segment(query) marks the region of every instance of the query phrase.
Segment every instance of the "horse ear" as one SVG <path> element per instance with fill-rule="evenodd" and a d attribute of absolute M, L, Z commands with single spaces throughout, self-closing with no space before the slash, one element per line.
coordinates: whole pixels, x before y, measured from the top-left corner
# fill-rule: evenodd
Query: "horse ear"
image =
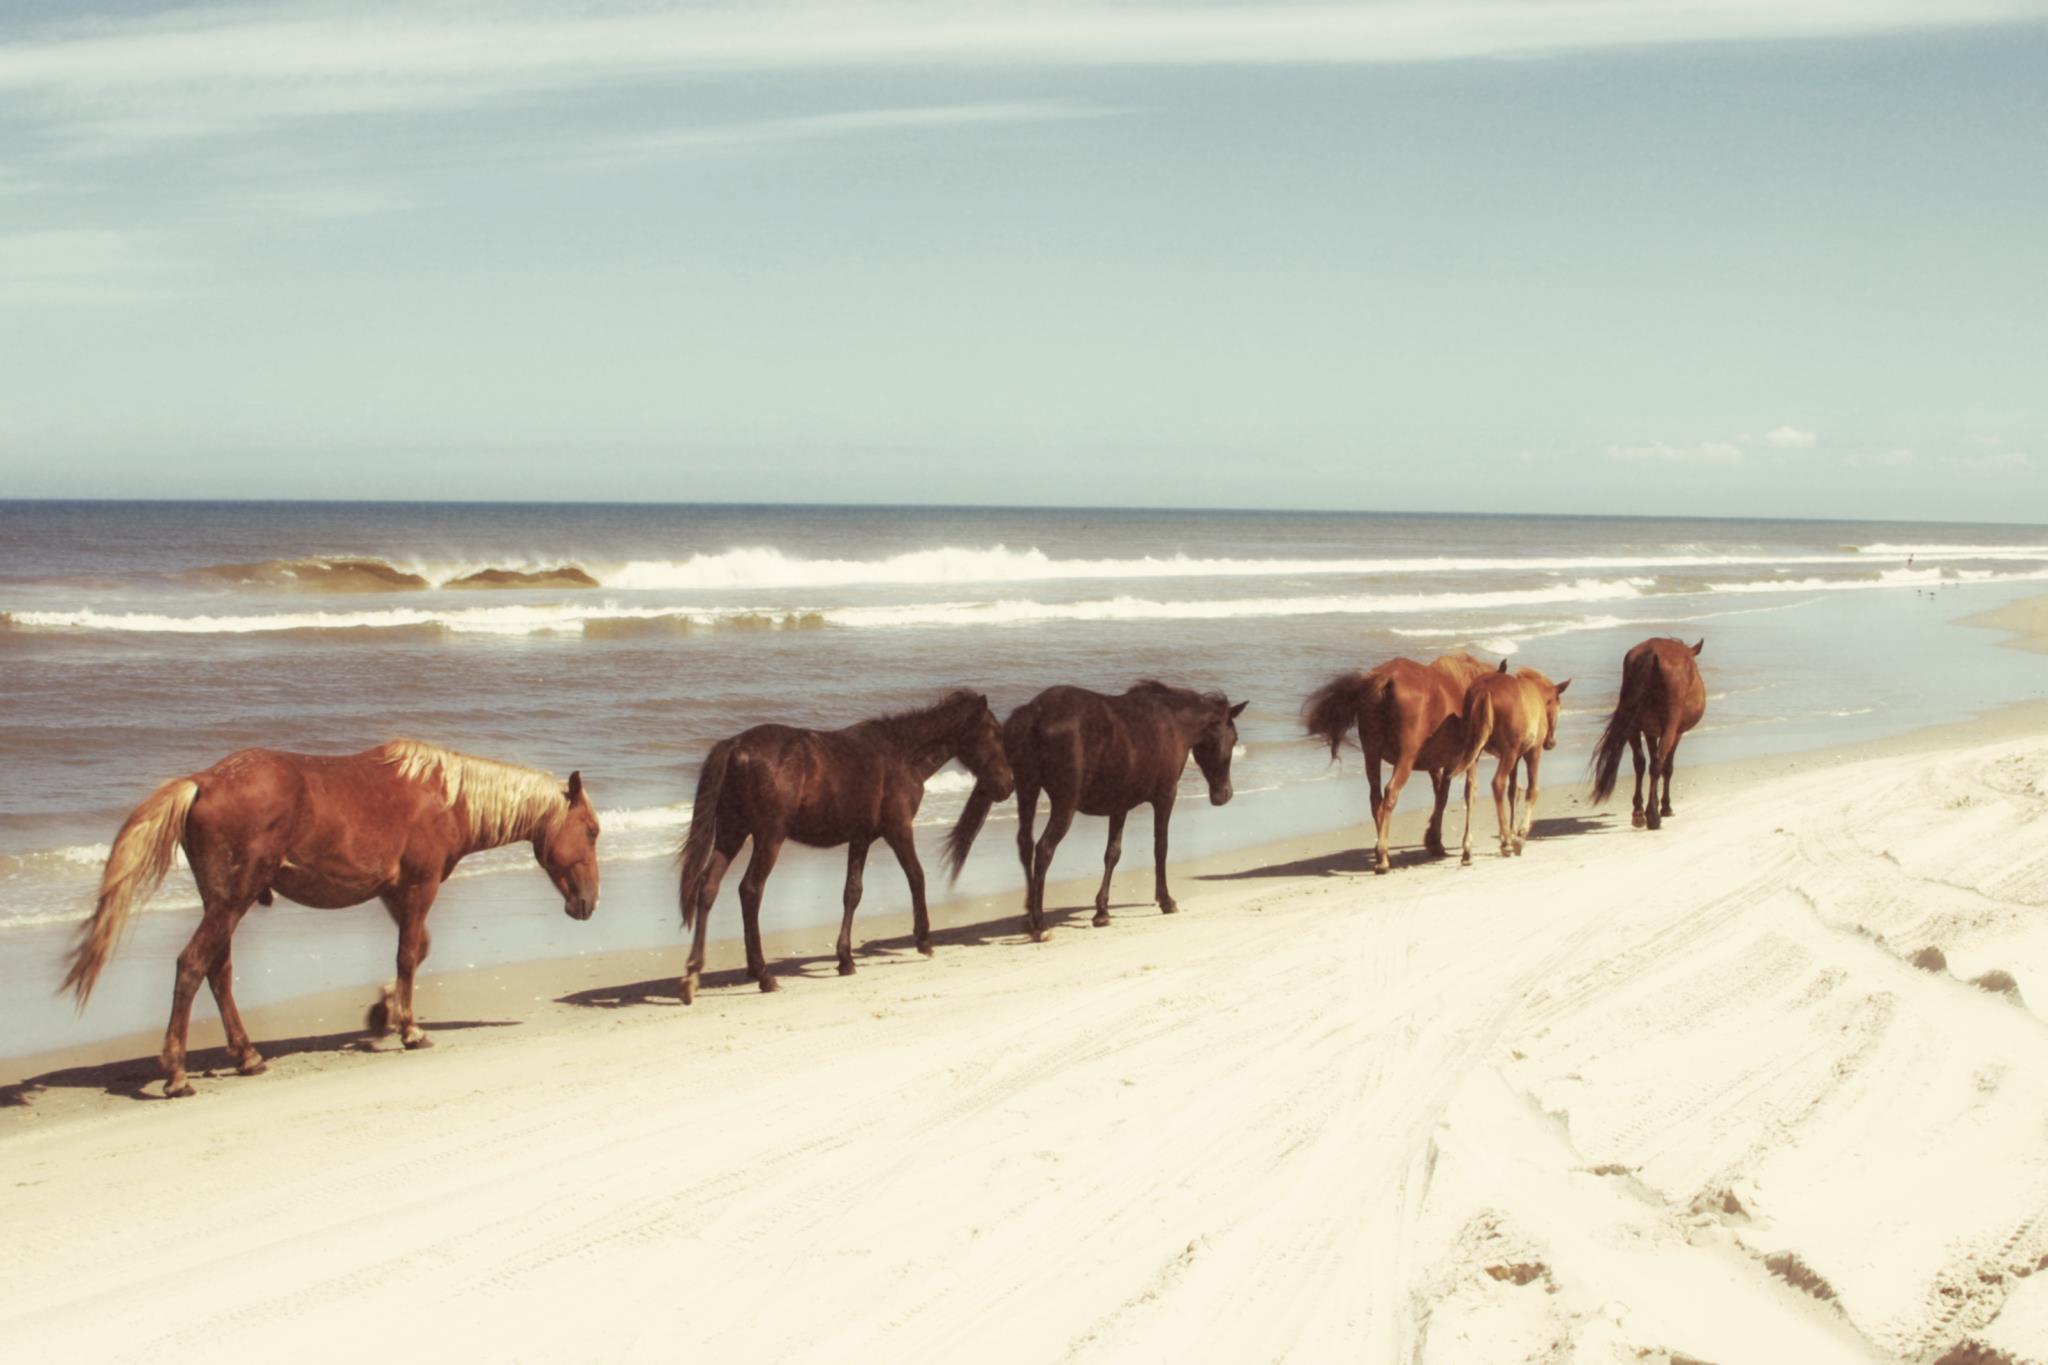
<path fill-rule="evenodd" d="M 1508 660 L 1504 655 L 1499 662 L 1497 672 L 1504 674 L 1508 671 Z"/>
<path fill-rule="evenodd" d="M 1249 703 L 1248 699 L 1228 708 L 1228 716 L 1234 720 L 1238 716 L 1247 708 Z"/>
<path fill-rule="evenodd" d="M 1703 636 L 1691 649 L 1692 654 L 1696 656 L 1700 655 L 1704 644 Z"/>
<path fill-rule="evenodd" d="M 583 798 L 583 784 L 579 770 L 572 772 L 568 780 L 566 800 L 573 805 Z"/>
<path fill-rule="evenodd" d="M 1557 695 L 1561 697 L 1570 684 L 1572 679 L 1568 678 L 1557 685 L 1555 690 Z"/>

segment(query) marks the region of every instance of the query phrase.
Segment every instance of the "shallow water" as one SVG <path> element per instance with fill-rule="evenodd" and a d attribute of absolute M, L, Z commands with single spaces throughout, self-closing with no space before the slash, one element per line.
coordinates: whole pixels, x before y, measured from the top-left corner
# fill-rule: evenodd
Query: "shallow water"
<path fill-rule="evenodd" d="M 1705 637 L 1710 716 L 1685 752 L 1696 763 L 1877 737 L 2042 693 L 2040 661 L 1948 623 L 2048 581 L 2048 528 L 1902 524 L 971 509 L 0 503 L 0 666 L 7 678 L 0 753 L 0 990 L 10 1052 L 156 1023 L 166 970 L 197 900 L 175 873 L 80 1021 L 47 995 L 58 945 L 86 910 L 112 830 L 154 783 L 251 745 L 349 752 L 401 733 L 585 777 L 605 817 L 606 903 L 591 925 L 569 923 L 523 850 L 472 860 L 436 910 L 436 967 L 675 941 L 671 866 L 701 756 L 717 738 L 764 719 L 836 726 L 972 684 L 1005 710 L 1055 681 L 1115 689 L 1148 675 L 1248 698 L 1231 807 L 1211 811 L 1192 782 L 1175 824 L 1176 851 L 1203 852 L 1363 818 L 1355 756 L 1335 787 L 1325 751 L 1299 739 L 1296 706 L 1332 670 L 1465 647 L 1574 678 L 1554 773 L 1578 773 L 1629 644 L 1650 633 Z M 391 933 L 379 909 L 317 914 L 282 906 L 251 919 L 237 945 L 238 989 L 251 1001 L 386 975 Z M 781 925 L 836 918 L 842 858 L 836 853 L 787 857 L 772 886 L 769 916 Z M 966 887 L 1000 891 L 1017 881 L 1007 826 L 984 833 Z M 954 769 L 935 777 L 921 817 L 933 845 L 970 784 Z M 1066 876 L 1100 866 L 1100 822 L 1080 821 L 1058 868 Z M 868 908 L 901 909 L 902 883 L 882 859 L 870 868 Z M 486 570 L 545 575 L 542 585 L 451 586 Z"/>

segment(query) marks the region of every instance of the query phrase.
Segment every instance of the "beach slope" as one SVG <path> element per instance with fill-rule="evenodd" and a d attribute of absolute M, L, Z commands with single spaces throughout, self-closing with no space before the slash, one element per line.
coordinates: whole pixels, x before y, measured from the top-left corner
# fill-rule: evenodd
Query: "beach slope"
<path fill-rule="evenodd" d="M 287 1049 L 264 1078 L 201 1080 L 201 1098 L 177 1104 L 107 1095 L 60 1113 L 31 1085 L 0 1111 L 0 1335 L 19 1358 L 908 1359 L 1141 1359 L 2029 1361 L 2048 1351 L 2048 841 L 2048 742 L 2037 725 L 1956 731 L 1850 762 L 1766 764 L 1689 790 L 1660 836 L 1558 797 L 1522 859 L 1413 865 L 1375 879 L 1349 840 L 1302 841 L 1181 878 L 1178 917 L 1130 904 L 1102 931 L 1070 908 L 1046 945 L 1024 943 L 1007 899 L 951 926 L 930 962 L 886 943 L 843 982 L 819 959 L 771 998 L 723 978 L 688 1011 L 674 1002 L 661 960 L 541 1006 L 442 1012 L 439 1048 L 377 1056 Z"/>

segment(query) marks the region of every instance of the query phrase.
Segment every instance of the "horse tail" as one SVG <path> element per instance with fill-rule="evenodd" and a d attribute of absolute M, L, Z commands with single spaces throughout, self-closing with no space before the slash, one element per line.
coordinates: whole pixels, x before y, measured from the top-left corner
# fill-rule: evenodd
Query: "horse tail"
<path fill-rule="evenodd" d="M 1452 772 L 1469 772 L 1476 763 L 1489 744 L 1495 724 L 1495 709 L 1491 691 L 1481 688 L 1473 695 L 1463 718 L 1465 745 Z"/>
<path fill-rule="evenodd" d="M 956 824 L 945 839 L 944 857 L 949 885 L 956 881 L 973 844 L 993 805 L 993 800 L 978 783 L 970 795 Z"/>
<path fill-rule="evenodd" d="M 1611 797 L 1617 780 L 1621 755 L 1632 735 L 1638 733 L 1642 713 L 1660 691 L 1661 673 L 1657 657 L 1646 649 L 1626 662 L 1618 702 L 1607 722 L 1594 752 L 1592 800 L 1602 804 Z"/>
<path fill-rule="evenodd" d="M 1385 680 L 1363 672 L 1354 671 L 1337 675 L 1309 695 L 1303 705 L 1302 722 L 1307 732 L 1323 740 L 1329 747 L 1333 761 L 1338 758 L 1343 744 L 1352 726 L 1359 720 L 1363 707 L 1378 698 L 1386 689 Z"/>
<path fill-rule="evenodd" d="M 687 931 L 694 929 L 699 900 L 716 838 L 720 800 L 734 742 L 728 738 L 713 746 L 700 773 L 692 807 L 691 821 L 679 853 L 680 864 L 679 899 L 682 927 Z"/>
<path fill-rule="evenodd" d="M 103 873 L 94 917 L 82 927 L 60 990 L 74 991 L 79 1009 L 84 1007 L 104 965 L 118 941 L 131 911 L 154 893 L 167 875 L 182 839 L 192 805 L 200 792 L 199 784 L 190 776 L 164 782 L 132 812 L 118 833 Z"/>

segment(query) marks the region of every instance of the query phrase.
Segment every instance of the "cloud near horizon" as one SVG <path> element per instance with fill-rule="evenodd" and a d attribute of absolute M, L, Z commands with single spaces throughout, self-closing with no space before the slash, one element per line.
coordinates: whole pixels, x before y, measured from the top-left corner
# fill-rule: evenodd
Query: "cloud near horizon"
<path fill-rule="evenodd" d="M 1113 3 L 1108 0 L 1027 0 L 1001 5 L 885 2 L 637 5 L 394 3 L 343 5 L 323 0 L 308 5 L 182 7 L 131 18 L 90 18 L 0 27 L 0 108 L 47 147 L 72 155 L 119 154 L 175 140 L 224 137 L 300 120 L 446 110 L 699 73 L 824 69 L 993 69 L 1414 63 L 1707 43 L 1828 38 L 2048 19 L 2048 0 L 1701 0 L 1681 6 L 1650 0 L 1380 0 L 1371 4 Z"/>

